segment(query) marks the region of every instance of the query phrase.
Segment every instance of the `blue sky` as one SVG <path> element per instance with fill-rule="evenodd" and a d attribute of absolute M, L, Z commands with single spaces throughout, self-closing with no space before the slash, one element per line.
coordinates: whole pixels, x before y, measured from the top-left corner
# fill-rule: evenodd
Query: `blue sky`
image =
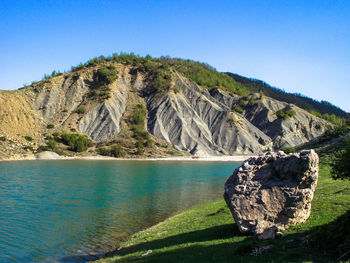
<path fill-rule="evenodd" d="M 271 1 L 251 0 L 233 1 L 101 1 L 78 0 L 72 1 L 30 1 L 0 0 L 0 89 L 16 89 L 35 80 L 40 80 L 45 73 L 50 73 L 54 70 L 69 70 L 71 66 L 100 55 L 110 55 L 115 52 L 133 52 L 142 56 L 149 54 L 155 57 L 167 55 L 206 62 L 218 69 L 260 79 L 289 92 L 297 92 L 319 100 L 327 100 L 350 113 L 350 1 L 333 0 L 329 1 Z"/>

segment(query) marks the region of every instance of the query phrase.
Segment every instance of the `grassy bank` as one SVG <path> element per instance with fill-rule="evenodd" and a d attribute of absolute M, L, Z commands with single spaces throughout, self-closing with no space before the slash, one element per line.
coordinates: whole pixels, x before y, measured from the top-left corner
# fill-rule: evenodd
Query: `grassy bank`
<path fill-rule="evenodd" d="M 157 225 L 144 231 L 135 234 L 122 244 L 122 248 L 106 256 L 100 262 L 195 262 L 277 262 L 290 261 L 301 262 L 308 261 L 325 262 L 334 261 L 338 256 L 325 249 L 320 249 L 313 237 L 323 231 L 325 225 L 333 221 L 350 209 L 350 181 L 334 181 L 330 175 L 330 167 L 326 164 L 321 164 L 318 185 L 312 205 L 312 212 L 310 217 L 305 223 L 289 228 L 287 237 L 265 241 L 259 241 L 250 235 L 244 235 L 239 232 L 227 207 L 223 200 L 216 201 L 199 206 L 172 217 Z M 260 255 L 251 255 L 253 251 L 267 245 L 274 245 L 271 249 Z"/>

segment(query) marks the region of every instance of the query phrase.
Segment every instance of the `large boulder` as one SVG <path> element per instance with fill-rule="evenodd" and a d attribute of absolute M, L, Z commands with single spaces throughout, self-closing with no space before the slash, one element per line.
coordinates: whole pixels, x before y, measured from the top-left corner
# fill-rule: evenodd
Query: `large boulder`
<path fill-rule="evenodd" d="M 240 231 L 253 233 L 259 235 L 265 231 L 275 227 L 282 229 L 290 225 L 296 224 L 304 221 L 309 217 L 311 210 L 311 203 L 317 183 L 318 175 L 318 166 L 319 158 L 313 149 L 292 154 L 286 154 L 282 151 L 275 153 L 270 152 L 260 156 L 247 159 L 240 167 L 238 167 L 225 183 L 225 190 L 224 197 L 227 204 L 230 209 Z"/>

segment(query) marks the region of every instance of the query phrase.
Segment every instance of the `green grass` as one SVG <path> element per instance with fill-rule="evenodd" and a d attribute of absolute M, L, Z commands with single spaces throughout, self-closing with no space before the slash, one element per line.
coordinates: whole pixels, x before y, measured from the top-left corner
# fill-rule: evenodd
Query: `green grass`
<path fill-rule="evenodd" d="M 336 181 L 331 178 L 330 167 L 326 164 L 321 164 L 318 185 L 312 205 L 312 212 L 310 218 L 304 223 L 291 227 L 286 231 L 287 237 L 264 241 L 259 241 L 251 235 L 244 235 L 239 232 L 224 201 L 220 200 L 198 206 L 170 218 L 159 224 L 144 231 L 136 233 L 121 244 L 122 248 L 107 255 L 99 262 L 306 262 L 310 261 L 323 262 L 328 262 L 336 259 L 340 255 L 332 255 L 326 250 L 317 248 L 317 241 L 311 239 L 316 234 L 322 232 L 323 227 L 345 213 L 350 209 L 350 181 Z M 261 255 L 250 255 L 253 249 L 268 244 L 272 244 L 274 248 Z M 143 256 L 148 250 L 153 250 L 150 254 Z"/>

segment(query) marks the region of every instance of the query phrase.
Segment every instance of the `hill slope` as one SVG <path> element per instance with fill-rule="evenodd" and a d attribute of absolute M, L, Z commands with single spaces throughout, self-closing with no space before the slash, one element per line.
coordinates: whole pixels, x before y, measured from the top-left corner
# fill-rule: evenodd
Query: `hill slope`
<path fill-rule="evenodd" d="M 326 101 L 322 101 L 320 102 L 311 98 L 304 96 L 300 94 L 293 93 L 289 93 L 277 88 L 273 87 L 261 80 L 244 77 L 237 74 L 227 72 L 226 74 L 242 85 L 246 88 L 251 92 L 263 92 L 263 94 L 270 97 L 287 103 L 291 103 L 312 113 L 320 116 L 332 121 L 338 121 L 336 117 L 341 118 L 347 118 L 349 114 L 338 107 Z"/>
<path fill-rule="evenodd" d="M 100 154 L 118 156 L 161 156 L 177 154 L 212 155 L 260 153 L 265 150 L 299 145 L 318 137 L 334 126 L 328 122 L 315 116 L 296 106 L 256 93 L 250 94 L 244 86 L 227 76 L 199 63 L 174 59 L 153 59 L 149 57 L 144 58 L 122 54 L 107 58 L 96 58 L 74 68 L 69 73 L 61 74 L 53 72 L 52 76 L 16 91 L 0 91 L 0 155 L 4 158 L 18 154 L 22 155 L 31 150 L 42 149 L 54 150 L 62 154 L 72 154 L 72 149 L 87 155 Z M 89 140 L 80 137 L 71 133 L 88 136 Z"/>

